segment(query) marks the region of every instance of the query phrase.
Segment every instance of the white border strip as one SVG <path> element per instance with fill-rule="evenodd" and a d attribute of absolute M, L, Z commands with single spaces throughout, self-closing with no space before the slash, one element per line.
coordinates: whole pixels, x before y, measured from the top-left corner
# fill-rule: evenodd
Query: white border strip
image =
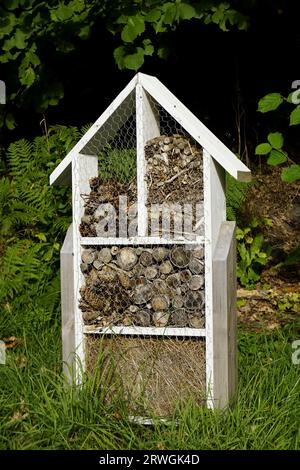
<path fill-rule="evenodd" d="M 122 238 L 114 237 L 116 238 L 104 237 L 81 237 L 80 243 L 82 246 L 89 245 L 152 245 L 161 245 L 165 244 L 167 245 L 178 244 L 195 245 L 195 246 L 204 244 L 205 238 L 203 237 L 198 237 L 194 240 L 182 239 L 168 239 L 157 237 L 136 237 Z"/>
<path fill-rule="evenodd" d="M 123 326 L 101 327 L 96 327 L 92 326 L 84 326 L 83 329 L 84 334 L 125 335 L 155 336 L 176 337 L 205 337 L 206 333 L 205 329 L 191 328 L 176 328 L 168 327 L 164 328 L 160 327 L 141 327 L 137 326 L 127 327 Z"/>

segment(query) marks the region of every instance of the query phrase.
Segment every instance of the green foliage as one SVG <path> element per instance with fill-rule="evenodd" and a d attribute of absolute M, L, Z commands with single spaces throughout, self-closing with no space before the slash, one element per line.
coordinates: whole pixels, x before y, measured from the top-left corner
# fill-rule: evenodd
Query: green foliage
<path fill-rule="evenodd" d="M 256 147 L 255 152 L 258 155 L 269 155 L 267 162 L 270 166 L 276 166 L 286 162 L 288 158 L 286 152 L 283 151 L 282 148 L 284 141 L 283 135 L 279 132 L 277 132 L 268 134 L 268 142 L 260 144 Z"/>
<path fill-rule="evenodd" d="M 283 101 L 283 97 L 278 93 L 271 93 L 261 98 L 258 104 L 258 111 L 262 113 L 264 113 L 275 110 L 278 108 Z"/>
<path fill-rule="evenodd" d="M 167 424 L 154 416 L 153 426 L 142 426 L 132 422 L 118 393 L 114 396 L 112 405 L 105 403 L 104 396 L 108 384 L 103 382 L 100 368 L 96 369 L 95 374 L 86 378 L 82 387 L 66 386 L 61 371 L 60 324 L 56 323 L 26 329 L 22 344 L 15 349 L 7 351 L 7 364 L 0 367 L 0 450 L 62 450 L 72 449 L 117 450 L 121 451 L 147 449 L 157 452 L 158 447 L 180 451 L 184 449 L 225 450 L 247 449 L 252 450 L 299 450 L 299 421 L 300 417 L 299 386 L 299 365 L 291 365 L 292 343 L 297 337 L 297 328 L 287 327 L 282 330 L 263 333 L 238 332 L 239 384 L 235 405 L 224 412 L 197 407 L 191 400 L 170 418 Z M 0 338 L 4 333 L 2 321 L 0 328 Z"/>
<path fill-rule="evenodd" d="M 177 0 L 163 2 L 154 0 L 149 2 L 136 2 L 135 8 L 125 8 L 120 16 L 112 23 L 111 30 L 114 34 L 119 34 L 124 44 L 114 51 L 114 56 L 117 64 L 120 69 L 128 68 L 134 70 L 138 70 L 143 64 L 146 55 L 151 55 L 156 51 L 158 56 L 162 59 L 169 54 L 164 44 L 166 34 L 176 29 L 182 21 L 198 20 L 205 24 L 213 23 L 218 26 L 222 31 L 228 31 L 228 28 L 235 26 L 242 31 L 248 27 L 248 20 L 246 16 L 231 8 L 229 2 L 218 2 L 208 1 L 200 3 Z M 158 47 L 154 47 L 154 40 Z"/>
<path fill-rule="evenodd" d="M 265 155 L 269 153 L 271 151 L 272 147 L 269 143 L 261 143 L 256 147 L 255 152 L 258 155 Z"/>
<path fill-rule="evenodd" d="M 243 204 L 246 199 L 248 189 L 249 190 L 251 183 L 247 183 L 238 181 L 227 173 L 226 176 L 226 195 L 227 215 L 227 219 L 233 221 L 238 220 Z"/>
<path fill-rule="evenodd" d="M 107 10 L 109 2 L 105 1 L 99 2 L 95 0 L 88 2 L 81 0 L 67 0 L 63 2 L 59 0 L 53 0 L 46 2 L 39 0 L 21 0 L 2 3 L 0 7 L 0 46 L 1 52 L 0 59 L 1 67 L 10 78 L 9 88 L 10 92 L 7 98 L 7 105 L 0 108 L 0 128 L 4 122 L 9 129 L 13 129 L 15 125 L 12 117 L 7 117 L 15 106 L 22 107 L 35 104 L 37 112 L 43 112 L 50 106 L 56 105 L 62 98 L 64 94 L 63 87 L 57 76 L 48 76 L 48 67 L 44 52 L 54 53 L 58 56 L 67 54 L 75 50 L 76 44 L 79 38 L 83 40 L 88 38 L 92 28 L 98 18 L 108 14 Z M 118 6 L 121 2 L 116 2 Z"/>
<path fill-rule="evenodd" d="M 237 228 L 237 234 L 238 246 L 237 246 L 239 258 L 237 268 L 237 276 L 241 285 L 250 289 L 255 287 L 256 282 L 258 282 L 260 278 L 259 272 L 262 266 L 266 265 L 268 261 L 269 250 L 264 248 L 264 239 L 263 234 L 259 232 L 259 228 L 260 224 L 257 219 L 252 219 L 248 227 L 242 228 Z M 270 219 L 264 219 L 260 222 L 266 225 L 271 223 Z"/>
<path fill-rule="evenodd" d="M 271 150 L 267 163 L 271 166 L 277 166 L 287 161 L 287 156 L 285 152 L 274 149 Z"/>
<path fill-rule="evenodd" d="M 290 117 L 290 125 L 296 125 L 300 124 L 300 105 L 299 105 L 291 112 Z"/>
<path fill-rule="evenodd" d="M 263 236 L 259 231 L 259 225 L 271 223 L 270 219 L 264 219 L 259 223 L 255 218 L 251 220 L 248 226 L 244 226 L 243 215 L 243 205 L 246 199 L 248 191 L 252 183 L 237 182 L 232 176 L 226 174 L 226 181 L 227 220 L 237 220 L 237 232 L 236 236 L 237 240 L 238 262 L 237 269 L 237 276 L 241 285 L 247 288 L 253 288 L 255 284 L 260 278 L 260 268 L 267 263 L 268 257 L 268 251 L 264 247 L 264 240 Z"/>
<path fill-rule="evenodd" d="M 118 35 L 119 46 L 114 51 L 115 60 L 120 69 L 138 70 L 143 64 L 146 56 L 150 56 L 156 53 L 162 58 L 167 55 L 165 44 L 166 35 L 177 28 L 182 21 L 198 20 L 205 24 L 212 23 L 224 31 L 233 26 L 244 30 L 247 26 L 247 18 L 234 9 L 226 2 L 213 1 L 199 2 L 175 0 L 164 2 L 160 0 L 141 1 L 101 0 L 92 0 L 88 2 L 81 0 L 51 0 L 47 2 L 40 0 L 10 0 L 0 4 L 0 63 L 10 80 L 6 106 L 0 108 L 0 129 L 3 125 L 12 130 L 16 125 L 14 120 L 15 108 L 33 106 L 38 113 L 46 111 L 48 107 L 57 105 L 64 96 L 64 89 L 58 74 L 45 59 L 53 54 L 58 58 L 72 53 L 76 50 L 78 42 L 89 39 L 100 23 L 113 34 Z"/>
<path fill-rule="evenodd" d="M 255 152 L 256 155 L 268 155 L 267 163 L 271 166 L 277 166 L 290 161 L 288 154 L 282 148 L 284 144 L 284 138 L 281 132 L 275 132 L 268 135 L 268 142 L 257 145 Z M 258 111 L 264 113 L 275 110 L 284 102 L 291 104 L 298 103 L 298 95 L 299 91 L 292 92 L 286 99 L 280 93 L 272 93 L 267 95 L 260 100 L 258 104 Z M 300 180 L 300 165 L 294 163 L 289 166 L 282 169 L 281 178 L 283 182 L 291 183 Z M 300 105 L 297 105 L 289 114 L 290 125 L 296 125 L 300 124 Z"/>
<path fill-rule="evenodd" d="M 282 174 L 281 176 L 283 181 L 288 183 L 292 183 L 298 180 L 300 180 L 300 166 L 296 164 L 294 164 L 289 167 L 283 169 Z"/>
<path fill-rule="evenodd" d="M 280 311 L 283 312 L 290 311 L 296 313 L 300 313 L 300 294 L 296 293 L 290 293 L 292 294 L 287 294 L 279 299 L 278 300 L 277 305 Z"/>
<path fill-rule="evenodd" d="M 71 206 L 69 188 L 52 188 L 49 184 L 49 176 L 53 169 L 77 141 L 81 134 L 77 129 L 58 126 L 49 129 L 46 135 L 36 138 L 31 142 L 23 139 L 11 144 L 7 152 L 8 170 L 8 175 L 0 179 L 1 220 L 0 233 L 0 249 L 2 253 L 0 261 L 0 304 L 7 315 L 18 314 L 24 317 L 24 322 L 45 321 L 53 314 L 58 305 L 59 295 L 59 276 L 58 272 L 60 243 L 70 223 Z"/>
<path fill-rule="evenodd" d="M 23 324 L 28 323 L 33 324 L 50 321 L 58 309 L 60 292 L 59 279 L 59 253 L 61 244 L 71 220 L 71 210 L 70 189 L 65 187 L 50 187 L 48 176 L 90 126 L 86 126 L 80 131 L 75 127 L 54 126 L 47 131 L 46 135 L 37 137 L 31 141 L 22 139 L 10 145 L 7 152 L 8 169 L 7 176 L 0 178 L 0 215 L 1 219 L 0 232 L 0 306 L 7 317 L 13 315 L 23 317 Z M 136 175 L 136 149 L 116 150 L 107 145 L 99 155 L 99 172 L 102 178 L 108 180 L 115 177 L 123 183 L 130 183 Z"/>
<path fill-rule="evenodd" d="M 278 132 L 274 132 L 276 133 L 270 133 L 268 136 L 268 140 L 272 147 L 272 148 L 277 149 L 281 149 L 283 146 L 284 141 L 282 133 Z"/>
<path fill-rule="evenodd" d="M 136 148 L 124 149 L 114 149 L 108 146 L 101 151 L 98 159 L 99 167 L 99 173 L 102 179 L 106 181 L 114 178 L 122 183 L 129 183 L 133 181 L 136 176 Z"/>

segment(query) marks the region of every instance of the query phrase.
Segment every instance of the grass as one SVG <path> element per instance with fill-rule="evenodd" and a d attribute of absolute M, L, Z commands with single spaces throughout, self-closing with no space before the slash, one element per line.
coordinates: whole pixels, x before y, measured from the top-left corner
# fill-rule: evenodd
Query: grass
<path fill-rule="evenodd" d="M 129 420 L 122 400 L 118 396 L 110 406 L 104 404 L 103 390 L 99 385 L 100 375 L 88 378 L 81 389 L 65 386 L 61 373 L 60 352 L 60 326 L 51 324 L 33 332 L 24 333 L 23 343 L 7 353 L 7 365 L 0 365 L 0 449 L 96 449 L 100 450 L 123 449 L 300 449 L 300 436 L 299 365 L 293 365 L 291 360 L 292 350 L 291 344 L 299 332 L 295 326 L 288 326 L 279 331 L 258 334 L 240 330 L 239 339 L 239 389 L 236 406 L 226 412 L 212 412 L 189 403 L 178 411 L 173 420 L 166 424 L 156 421 L 151 428 L 135 424 Z"/>

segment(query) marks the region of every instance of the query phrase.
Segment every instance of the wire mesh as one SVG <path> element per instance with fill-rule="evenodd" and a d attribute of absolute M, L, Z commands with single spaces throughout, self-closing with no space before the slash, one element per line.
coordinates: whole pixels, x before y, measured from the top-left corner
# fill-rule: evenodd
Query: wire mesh
<path fill-rule="evenodd" d="M 176 245 L 177 236 L 189 240 L 204 234 L 203 199 L 203 150 L 198 144 L 168 112 L 151 97 L 146 94 L 151 113 L 151 123 L 149 114 L 138 115 L 136 108 L 136 95 L 133 91 L 121 105 L 117 108 L 84 148 L 84 153 L 99 155 L 99 176 L 90 181 L 91 193 L 81 196 L 85 198 L 85 208 L 80 227 L 81 235 L 85 237 L 123 237 L 136 236 L 140 218 L 139 207 L 144 206 L 148 212 L 146 235 L 174 239 L 174 245 L 144 245 L 137 243 L 133 246 L 105 246 L 83 249 L 81 269 L 86 283 L 80 290 L 81 297 L 80 304 L 84 323 L 101 327 L 122 326 L 204 328 L 205 324 L 204 286 L 204 247 L 192 251 L 190 243 L 183 246 Z M 144 159 L 144 168 L 137 164 L 137 159 Z M 147 187 L 144 193 L 139 190 L 144 181 Z M 141 152 L 138 144 L 141 140 L 144 144 Z"/>
<path fill-rule="evenodd" d="M 150 105 L 152 112 L 156 119 L 160 130 L 160 135 L 154 137 L 145 143 L 145 149 L 147 192 L 148 225 L 151 236 L 178 237 L 192 238 L 198 235 L 204 235 L 203 199 L 203 156 L 202 149 L 199 145 L 171 115 L 155 100 L 148 94 L 147 99 Z"/>
<path fill-rule="evenodd" d="M 124 228 L 120 229 L 120 212 L 122 212 L 121 218 L 134 219 L 136 215 L 137 187 L 136 130 L 136 117 L 135 92 L 132 92 L 110 116 L 104 124 L 95 134 L 83 149 L 82 153 L 97 155 L 98 159 L 99 176 L 90 181 L 90 194 L 82 195 L 85 201 L 85 209 L 80 228 L 81 235 L 87 237 L 106 236 L 128 236 L 124 232 Z M 101 232 L 101 222 L 105 218 L 107 227 Z M 127 202 L 123 205 L 125 197 Z"/>
<path fill-rule="evenodd" d="M 87 335 L 85 339 L 86 361 L 88 370 L 92 372 L 100 369 L 103 382 L 108 389 L 106 396 L 106 401 L 111 403 L 116 396 L 121 396 L 125 403 L 130 414 L 134 416 L 154 416 L 170 417 L 181 406 L 186 406 L 187 402 L 191 401 L 202 407 L 206 401 L 205 345 L 205 341 L 201 338 L 193 339 L 180 338 L 172 339 L 163 337 L 159 338 L 105 337 L 99 342 L 99 337 L 92 335 Z"/>
<path fill-rule="evenodd" d="M 132 92 L 120 106 L 113 112 L 105 123 L 86 145 L 83 152 L 99 155 L 99 177 L 91 181 L 91 194 L 82 195 L 85 199 L 85 212 L 80 229 L 82 236 L 137 236 L 138 219 L 142 215 L 138 213 L 138 188 L 145 179 L 146 187 L 145 193 L 139 196 L 144 198 L 140 207 L 146 206 L 148 214 L 146 236 L 161 236 L 165 238 L 183 238 L 192 239 L 204 233 L 203 188 L 203 158 L 202 149 L 198 144 L 168 112 L 151 97 L 147 96 L 156 124 L 152 129 L 153 121 L 148 123 L 147 117 L 136 116 L 136 103 L 135 92 Z M 109 218 L 104 204 L 110 204 L 112 208 L 110 216 L 116 219 L 110 228 L 100 233 L 101 227 L 96 227 L 101 218 L 106 217 L 107 226 Z M 143 154 L 137 156 L 137 131 L 150 135 L 156 134 L 153 138 L 146 140 Z M 120 227 L 120 197 L 127 198 L 121 217 L 129 219 L 133 222 Z M 145 158 L 144 172 L 137 174 L 137 159 Z M 96 212 L 101 203 L 103 209 Z"/>
<path fill-rule="evenodd" d="M 202 246 L 192 250 L 188 249 L 183 245 L 151 245 L 139 246 L 111 246 L 92 248 L 86 248 L 82 253 L 82 260 L 81 269 L 85 278 L 85 286 L 81 288 L 81 300 L 80 305 L 85 323 L 103 327 L 119 326 L 168 327 L 184 327 L 201 328 L 205 327 L 204 314 L 204 251 Z"/>

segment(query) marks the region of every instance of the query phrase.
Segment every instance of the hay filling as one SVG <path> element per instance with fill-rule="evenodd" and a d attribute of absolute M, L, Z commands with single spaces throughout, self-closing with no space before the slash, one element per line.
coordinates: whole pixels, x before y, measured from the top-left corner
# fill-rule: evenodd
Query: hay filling
<path fill-rule="evenodd" d="M 110 384 L 110 392 L 112 396 L 122 389 L 131 413 L 137 416 L 147 416 L 151 415 L 162 416 L 169 416 L 173 414 L 177 406 L 184 405 L 188 400 L 192 400 L 199 405 L 205 405 L 205 344 L 204 339 L 136 338 L 123 336 L 113 337 L 101 337 L 94 335 L 86 335 L 85 339 L 87 370 L 93 373 L 97 364 L 98 355 L 102 354 L 104 359 L 102 363 L 104 380 L 106 375 Z"/>

